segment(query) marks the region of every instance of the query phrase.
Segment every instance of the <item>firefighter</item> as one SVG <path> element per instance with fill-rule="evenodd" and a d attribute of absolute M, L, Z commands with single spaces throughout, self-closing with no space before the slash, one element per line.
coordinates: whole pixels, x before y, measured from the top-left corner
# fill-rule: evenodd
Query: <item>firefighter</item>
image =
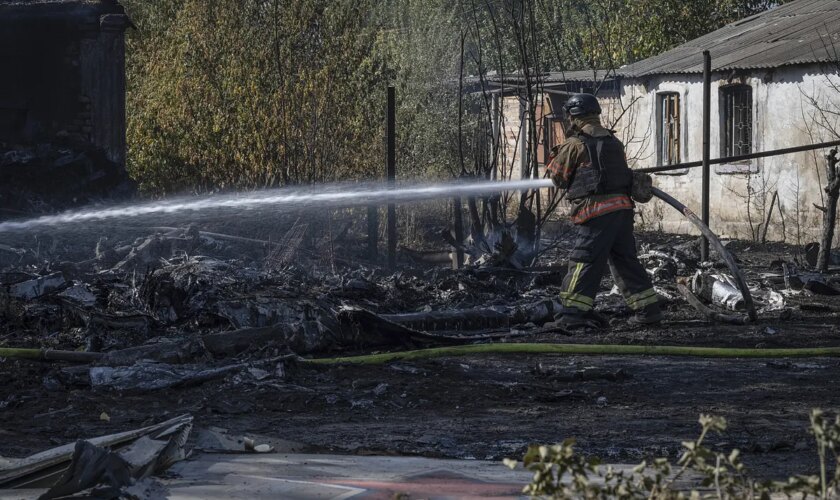
<path fill-rule="evenodd" d="M 564 280 L 560 297 L 563 308 L 557 320 L 561 327 L 571 328 L 608 326 L 603 318 L 593 310 L 595 297 L 607 264 L 629 308 L 636 313 L 629 319 L 632 324 L 654 324 L 663 320 L 658 297 L 644 268 L 638 260 L 633 229 L 635 206 L 631 195 L 634 179 L 633 171 L 628 167 L 623 144 L 600 123 L 601 108 L 595 96 L 588 94 L 574 94 L 564 106 L 572 124 L 568 140 L 552 150 L 548 171 L 556 186 L 566 191 L 566 198 L 571 202 L 571 220 L 577 227 L 576 243 L 569 262 L 569 270 Z"/>

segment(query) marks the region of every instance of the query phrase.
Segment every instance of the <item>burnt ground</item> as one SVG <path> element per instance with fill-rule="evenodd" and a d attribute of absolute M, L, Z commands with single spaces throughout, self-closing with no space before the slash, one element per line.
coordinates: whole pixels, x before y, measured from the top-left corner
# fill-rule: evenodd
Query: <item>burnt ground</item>
<path fill-rule="evenodd" d="M 118 391 L 75 384 L 60 374 L 69 364 L 0 359 L 0 455 L 18 457 L 80 438 L 127 430 L 187 412 L 195 416 L 197 427 L 222 427 L 237 435 L 259 435 L 288 441 L 287 446 L 301 451 L 491 459 L 520 456 L 529 443 L 551 443 L 575 436 L 580 450 L 612 462 L 636 462 L 651 456 L 678 457 L 681 441 L 697 436 L 699 413 L 723 415 L 730 421 L 727 434 L 711 438 L 715 447 L 741 449 L 750 468 L 763 477 L 779 477 L 814 471 L 817 457 L 806 429 L 810 408 L 840 408 L 840 358 L 725 360 L 669 357 L 521 355 L 474 355 L 367 366 L 285 365 L 285 377 L 260 379 L 238 374 L 194 385 L 151 391 Z M 743 326 L 703 323 L 682 299 L 669 300 L 664 325 L 646 329 L 628 329 L 622 320 L 626 312 L 601 296 L 601 309 L 615 324 L 610 330 L 570 334 L 526 326 L 516 327 L 533 333 L 507 341 L 754 347 L 840 346 L 840 299 L 799 292 L 787 295 L 784 310 L 762 311 L 758 323 Z M 509 286 L 520 301 L 556 295 L 556 284 L 520 286 L 500 279 L 470 297 L 471 273 L 425 269 L 420 274 L 425 285 L 398 299 L 373 295 L 343 300 L 388 312 L 422 309 L 427 304 L 438 310 L 453 302 L 476 308 L 496 296 L 511 301 Z M 778 259 L 795 261 L 799 249 L 782 245 L 759 246 L 736 242 L 730 245 L 756 287 L 781 289 Z M 78 331 L 74 335 L 58 332 L 40 345 L 76 349 L 90 348 Z M 33 345 L 35 332 L 7 328 L 0 346 Z M 652 234 L 639 237 L 644 244 L 669 248 L 688 239 Z M 439 294 L 440 283 L 455 279 L 462 284 L 451 293 Z M 257 360 L 266 353 L 253 349 L 238 356 L 239 361 Z M 210 328 L 205 319 L 181 327 L 192 332 Z M 173 336 L 175 326 L 156 323 L 156 334 Z M 438 290 L 433 301 L 417 290 Z M 356 353 L 388 350 L 380 348 L 349 350 Z M 690 276 L 692 268 L 679 273 Z"/>
<path fill-rule="evenodd" d="M 730 431 L 714 440 L 720 447 L 742 449 L 748 465 L 763 474 L 780 476 L 812 470 L 817 461 L 806 428 L 809 408 L 837 408 L 840 362 L 836 359 L 768 360 L 734 360 L 544 355 L 540 356 L 474 356 L 366 367 L 298 368 L 284 383 L 210 382 L 198 386 L 137 395 L 83 390 L 45 391 L 41 380 L 52 368 L 35 362 L 3 362 L 3 387 L 17 396 L 2 412 L 2 455 L 19 456 L 79 438 L 134 428 L 183 413 L 194 414 L 198 426 L 224 427 L 236 434 L 260 434 L 300 443 L 300 450 L 489 459 L 519 456 L 528 443 L 548 443 L 575 436 L 581 450 L 613 462 L 634 462 L 653 455 L 677 458 L 681 441 L 695 437 L 699 413 L 723 415 L 730 421 Z M 838 337 L 838 326 L 805 321 L 784 326 L 773 342 L 752 332 L 745 334 L 702 326 L 664 326 L 661 331 L 671 344 L 681 344 L 676 337 L 686 335 L 692 345 L 719 345 L 723 335 L 729 345 L 791 345 L 801 336 L 815 343 L 818 336 Z M 597 341 L 646 342 L 659 338 L 654 331 L 590 338 Z M 579 342 L 584 338 L 553 337 L 560 342 Z M 107 424 L 99 419 L 103 411 L 111 417 Z"/>

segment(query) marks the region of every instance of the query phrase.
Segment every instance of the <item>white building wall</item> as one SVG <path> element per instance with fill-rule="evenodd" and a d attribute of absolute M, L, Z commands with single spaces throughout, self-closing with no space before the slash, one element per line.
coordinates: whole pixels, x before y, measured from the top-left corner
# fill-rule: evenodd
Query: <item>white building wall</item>
<path fill-rule="evenodd" d="M 738 165 L 711 166 L 711 228 L 721 236 L 749 239 L 763 221 L 774 191 L 778 191 L 785 217 L 784 232 L 778 211 L 774 211 L 768 236 L 772 239 L 803 243 L 818 238 L 822 214 L 813 206 L 821 203 L 822 187 L 825 179 L 823 150 L 754 160 Z M 753 88 L 753 152 L 776 149 L 837 139 L 828 129 L 840 132 L 840 116 L 820 113 L 810 100 L 815 99 L 821 106 L 840 111 L 840 74 L 824 74 L 817 65 L 752 71 L 734 79 L 731 83 L 747 83 Z M 703 92 L 701 75 L 676 75 L 650 78 L 646 81 L 624 81 L 622 96 L 623 117 L 615 126 L 618 135 L 626 144 L 628 157 L 636 167 L 654 166 L 657 161 L 657 92 L 676 92 L 680 95 L 681 119 L 681 162 L 702 159 L 702 108 Z M 655 174 L 655 185 L 676 197 L 696 212 L 700 212 L 702 174 L 700 167 L 673 175 Z M 640 207 L 640 224 L 646 228 L 681 233 L 695 232 L 693 227 L 676 211 L 657 201 Z M 722 157 L 720 87 L 730 83 L 715 73 L 712 85 L 711 114 L 711 157 Z M 616 109 L 609 109 L 604 116 L 615 115 Z M 605 108 L 610 106 L 610 100 L 604 100 Z"/>

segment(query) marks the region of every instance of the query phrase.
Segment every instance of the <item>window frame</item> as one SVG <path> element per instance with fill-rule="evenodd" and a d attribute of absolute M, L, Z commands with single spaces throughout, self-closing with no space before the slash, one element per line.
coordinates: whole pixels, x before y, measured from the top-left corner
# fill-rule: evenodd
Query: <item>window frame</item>
<path fill-rule="evenodd" d="M 755 106 L 754 102 L 755 94 L 753 86 L 747 83 L 734 83 L 719 87 L 719 108 L 720 142 L 719 152 L 721 157 L 729 157 L 750 154 L 755 150 Z M 754 161 L 745 160 L 726 164 L 719 164 L 715 168 L 717 174 L 748 174 L 757 172 L 758 168 Z"/>
<path fill-rule="evenodd" d="M 561 99 L 557 94 L 547 94 L 543 104 L 548 111 L 543 113 L 541 122 L 539 126 L 538 142 L 540 146 L 540 150 L 544 151 L 543 161 L 537 163 L 542 166 L 547 166 L 549 162 L 549 156 L 552 149 L 556 146 L 564 143 L 566 139 L 566 125 L 568 120 L 563 105 L 566 99 L 565 96 Z"/>
<path fill-rule="evenodd" d="M 753 95 L 752 86 L 745 84 L 726 85 L 720 89 L 723 108 L 722 125 L 723 139 L 721 153 L 722 157 L 738 156 L 751 153 L 753 148 L 753 139 L 752 135 L 754 127 L 753 118 Z M 736 126 L 743 129 L 744 117 L 748 120 L 747 134 L 742 131 L 735 131 Z M 742 141 L 746 138 L 746 144 Z"/>
<path fill-rule="evenodd" d="M 682 111 L 681 97 L 679 92 L 667 91 L 657 93 L 657 157 L 658 165 L 674 165 L 682 162 L 682 129 L 681 125 Z M 670 150 L 666 145 L 666 133 L 668 136 L 668 146 L 674 146 L 676 150 L 675 155 L 668 155 Z M 670 109 L 671 111 L 666 118 L 666 115 Z M 672 112 L 676 109 L 676 113 Z M 672 132 L 676 129 L 676 133 Z"/>
<path fill-rule="evenodd" d="M 676 89 L 672 90 L 667 88 L 655 93 L 653 107 L 655 113 L 653 126 L 655 131 L 655 141 L 654 153 L 657 165 L 677 165 L 687 157 L 685 137 L 683 133 L 684 129 L 683 117 L 685 106 L 683 92 Z M 676 161 L 665 162 L 667 151 L 664 142 L 664 134 L 665 130 L 664 115 L 666 111 L 666 103 L 669 98 L 675 99 L 677 112 L 672 123 L 676 128 L 676 137 L 674 142 L 677 150 Z M 689 171 L 688 167 L 682 169 L 660 172 L 655 175 L 674 176 L 687 175 Z"/>

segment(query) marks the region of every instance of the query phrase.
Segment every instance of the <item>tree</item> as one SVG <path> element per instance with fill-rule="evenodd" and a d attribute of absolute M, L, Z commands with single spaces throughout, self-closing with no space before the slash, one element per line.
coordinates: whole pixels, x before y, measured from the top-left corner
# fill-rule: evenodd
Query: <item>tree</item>
<path fill-rule="evenodd" d="M 193 0 L 146 2 L 128 0 L 127 7 L 139 29 L 128 41 L 128 114 L 129 170 L 146 191 L 157 193 L 210 189 L 247 188 L 365 178 L 370 176 L 379 162 L 381 142 L 373 139 L 382 122 L 381 97 L 385 79 L 374 49 L 378 28 L 365 22 L 372 2 L 348 0 L 220 0 L 212 2 Z"/>

